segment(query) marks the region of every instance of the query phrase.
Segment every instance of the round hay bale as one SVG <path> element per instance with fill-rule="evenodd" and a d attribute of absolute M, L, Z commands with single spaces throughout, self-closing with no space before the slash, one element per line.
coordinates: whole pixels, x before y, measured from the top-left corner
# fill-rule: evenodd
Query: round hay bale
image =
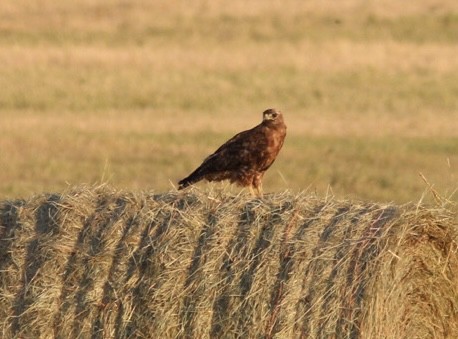
<path fill-rule="evenodd" d="M 324 199 L 310 195 L 274 194 L 261 200 L 245 196 L 207 195 L 194 192 L 157 194 L 120 192 L 104 187 L 95 188 L 79 187 L 62 194 L 44 194 L 25 200 L 0 202 L 0 320 L 2 338 L 77 338 L 184 337 L 207 338 L 214 337 L 317 338 L 330 337 L 355 338 L 458 338 L 458 267 L 456 221 L 447 210 L 410 205 L 402 206 Z"/>

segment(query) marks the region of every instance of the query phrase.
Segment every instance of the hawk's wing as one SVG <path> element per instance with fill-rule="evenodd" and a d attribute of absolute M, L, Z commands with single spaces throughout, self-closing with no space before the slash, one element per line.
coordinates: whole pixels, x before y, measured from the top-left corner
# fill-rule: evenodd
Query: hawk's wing
<path fill-rule="evenodd" d="M 183 188 L 204 178 L 224 172 L 238 171 L 242 169 L 245 171 L 255 168 L 258 161 L 263 155 L 267 142 L 262 126 L 259 125 L 251 129 L 241 132 L 237 134 L 222 145 L 212 154 L 208 156 L 198 168 L 187 177 L 179 182 L 179 188 Z"/>
<path fill-rule="evenodd" d="M 257 163 L 257 159 L 261 156 L 260 152 L 266 148 L 267 141 L 263 132 L 261 126 L 257 126 L 252 129 L 238 133 L 222 145 L 212 154 L 205 159 L 200 167 L 210 171 L 225 171 L 236 170 L 242 167 L 253 166 Z"/>

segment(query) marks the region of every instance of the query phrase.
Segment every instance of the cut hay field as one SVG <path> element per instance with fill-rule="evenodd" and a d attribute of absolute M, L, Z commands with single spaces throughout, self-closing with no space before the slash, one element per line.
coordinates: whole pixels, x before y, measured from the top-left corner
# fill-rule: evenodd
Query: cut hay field
<path fill-rule="evenodd" d="M 234 133 L 258 123 L 265 108 L 276 107 L 284 111 L 289 134 L 278 160 L 265 177 L 265 191 L 308 190 L 323 195 L 331 190 L 338 197 L 355 197 L 367 200 L 403 202 L 420 200 L 427 186 L 419 175 L 420 171 L 440 194 L 456 202 L 456 195 L 452 195 L 458 184 L 458 7 L 455 0 L 420 0 L 406 4 L 398 1 L 368 2 L 353 0 L 301 4 L 297 1 L 222 1 L 164 2 L 140 0 L 132 1 L 38 1 L 19 0 L 0 2 L 0 199 L 23 196 L 42 191 L 60 191 L 70 184 L 105 182 L 127 189 L 152 189 L 158 192 L 167 191 L 213 150 Z"/>

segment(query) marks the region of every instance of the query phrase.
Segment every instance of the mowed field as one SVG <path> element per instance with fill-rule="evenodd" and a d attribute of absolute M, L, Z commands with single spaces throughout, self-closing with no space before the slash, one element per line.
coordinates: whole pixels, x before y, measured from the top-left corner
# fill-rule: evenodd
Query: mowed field
<path fill-rule="evenodd" d="M 403 202 L 420 200 L 428 187 L 418 173 L 423 174 L 438 193 L 456 202 L 458 183 L 458 5 L 455 0 L 402 2 L 391 0 L 373 2 L 352 0 L 311 2 L 287 1 L 166 1 L 39 1 L 18 0 L 0 2 L 0 200 L 29 195 L 36 192 L 61 190 L 70 185 L 106 182 L 123 189 L 167 191 L 200 163 L 202 159 L 235 133 L 259 123 L 263 109 L 275 107 L 284 111 L 289 135 L 277 161 L 265 176 L 264 191 L 302 190 L 368 200 Z M 431 201 L 431 193 L 424 198 Z"/>

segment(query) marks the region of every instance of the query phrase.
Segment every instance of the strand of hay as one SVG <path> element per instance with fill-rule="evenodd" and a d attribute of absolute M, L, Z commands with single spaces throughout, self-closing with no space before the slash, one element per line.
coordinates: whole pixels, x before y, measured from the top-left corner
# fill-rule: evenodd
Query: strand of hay
<path fill-rule="evenodd" d="M 270 338 L 458 338 L 458 267 L 456 222 L 446 210 L 408 205 L 402 206 L 323 199 L 309 195 L 275 194 L 260 200 L 245 196 L 207 195 L 194 192 L 157 194 L 120 192 L 104 187 L 92 188 L 78 187 L 63 194 L 44 194 L 25 200 L 0 202 L 0 331 L 2 338 L 175 338 L 259 337 Z"/>

